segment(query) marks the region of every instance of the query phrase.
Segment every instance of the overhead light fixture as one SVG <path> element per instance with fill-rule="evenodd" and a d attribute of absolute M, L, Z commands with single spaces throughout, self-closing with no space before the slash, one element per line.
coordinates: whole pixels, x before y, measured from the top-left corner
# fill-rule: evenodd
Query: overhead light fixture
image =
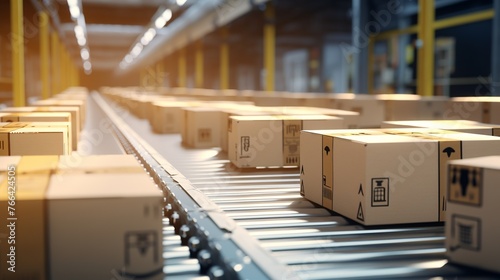
<path fill-rule="evenodd" d="M 88 60 L 90 56 L 89 52 L 86 48 L 82 48 L 80 52 L 81 58 L 84 60 Z"/>
<path fill-rule="evenodd" d="M 176 0 L 177 5 L 179 6 L 183 6 L 186 2 L 188 0 Z"/>
<path fill-rule="evenodd" d="M 156 30 L 153 28 L 149 28 L 147 32 L 146 31 L 141 39 L 141 43 L 145 46 L 149 44 L 156 35 Z"/>
<path fill-rule="evenodd" d="M 137 43 L 134 47 L 131 52 L 131 54 L 133 57 L 137 57 L 142 51 L 143 49 L 143 45 L 141 43 Z"/>
<path fill-rule="evenodd" d="M 84 69 L 86 74 L 90 74 L 92 69 L 92 65 L 90 61 L 90 54 L 88 46 L 87 47 L 86 26 L 85 19 L 82 11 L 81 0 L 67 0 L 68 5 L 70 14 L 72 19 L 75 24 L 74 31 L 77 42 L 80 48 L 80 55 L 82 59 Z"/>
<path fill-rule="evenodd" d="M 78 6 L 70 6 L 70 8 L 69 8 L 71 16 L 73 19 L 77 19 L 80 15 L 80 10 Z"/>
<path fill-rule="evenodd" d="M 168 21 L 172 18 L 172 12 L 170 9 L 166 9 L 155 21 L 155 27 L 158 29 L 163 28 Z"/>

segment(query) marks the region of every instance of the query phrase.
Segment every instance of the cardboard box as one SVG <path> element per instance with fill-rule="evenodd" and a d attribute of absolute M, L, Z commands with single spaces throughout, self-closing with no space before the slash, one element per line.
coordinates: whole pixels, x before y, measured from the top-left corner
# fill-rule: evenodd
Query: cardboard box
<path fill-rule="evenodd" d="M 221 136 L 221 125 L 220 121 L 221 115 L 221 109 L 212 107 L 191 107 L 187 108 L 182 108 L 184 115 L 184 125 L 181 131 L 182 143 L 189 147 L 198 148 L 203 148 L 220 147 L 221 143 L 220 134 Z"/>
<path fill-rule="evenodd" d="M 80 163 L 71 167 L 66 164 L 75 161 L 68 156 L 59 158 L 55 156 L 48 157 L 34 156 L 22 157 L 16 164 L 17 180 L 18 186 L 16 200 L 16 274 L 8 274 L 3 268 L 0 272 L 1 279 L 109 279 L 120 277 L 133 278 L 151 273 L 150 279 L 163 279 L 162 238 L 162 193 L 134 158 L 129 155 L 114 155 L 112 156 L 94 156 L 81 158 Z M 8 181 L 4 179 L 0 184 L 0 207 L 7 209 L 7 193 Z M 5 166 L 13 164 L 9 157 L 0 157 L 0 173 L 6 178 Z M 0 259 L 5 263 L 7 257 L 6 247 L 2 246 Z M 0 217 L 6 220 L 7 211 L 0 211 Z M 5 234 L 6 227 L 0 229 L 0 233 Z"/>
<path fill-rule="evenodd" d="M 301 132 L 301 144 L 310 148 L 301 151 L 301 195 L 314 202 L 365 225 L 377 225 L 444 221 L 445 216 L 446 186 L 446 165 L 449 159 L 468 158 L 496 154 L 500 155 L 500 138 L 491 136 L 430 129 L 406 129 L 306 131 Z"/>
<path fill-rule="evenodd" d="M 498 186 L 500 179 L 500 156 L 490 156 L 468 159 L 450 161 L 448 172 L 448 192 L 447 209 L 445 229 L 447 256 L 451 262 L 489 270 L 500 274 L 498 263 L 500 255 L 500 244 L 497 239 L 500 234 L 500 227 L 498 227 L 498 220 L 500 193 Z"/>
<path fill-rule="evenodd" d="M 328 107 L 337 109 L 358 112 L 360 115 L 358 125 L 359 128 L 379 128 L 385 119 L 385 104 L 383 100 L 377 99 L 374 95 L 359 94 L 343 93 L 341 94 L 335 94 L 329 95 L 332 99 Z"/>
<path fill-rule="evenodd" d="M 86 114 L 86 103 L 85 101 L 77 100 L 65 100 L 51 99 L 48 99 L 44 100 L 39 100 L 32 104 L 29 105 L 39 107 L 43 106 L 54 107 L 78 107 L 79 109 L 79 113 L 80 127 L 83 128 L 85 120 Z"/>
<path fill-rule="evenodd" d="M 38 122 L 32 123 L 13 122 L 9 123 L 0 123 L 0 156 L 15 155 L 68 155 L 71 151 L 71 139 L 69 133 L 69 123 L 59 122 Z"/>
<path fill-rule="evenodd" d="M 254 116 L 269 115 L 269 112 L 265 108 L 254 106 L 238 106 L 232 109 L 227 109 L 221 110 L 220 117 L 220 129 L 221 127 L 220 146 L 222 151 L 226 152 L 228 151 L 229 139 L 228 131 L 230 119 L 231 116 Z"/>
<path fill-rule="evenodd" d="M 483 123 L 500 124 L 500 97 L 496 96 L 472 96 L 470 97 L 456 97 L 452 98 L 449 107 L 445 110 L 444 117 L 446 119 L 463 119 L 481 122 Z"/>
<path fill-rule="evenodd" d="M 343 119 L 344 127 L 342 128 L 358 128 L 360 114 L 357 112 L 335 109 L 316 107 L 292 106 L 270 106 L 266 107 L 259 107 L 266 111 L 270 114 L 281 115 L 323 115 L 339 117 Z"/>
<path fill-rule="evenodd" d="M 408 128 L 412 127 L 421 128 L 431 128 L 456 131 L 461 132 L 480 134 L 496 136 L 500 136 L 500 125 L 485 124 L 473 121 L 463 120 L 413 120 L 411 121 L 387 121 L 382 124 L 382 128 Z"/>
<path fill-rule="evenodd" d="M 79 138 L 79 134 L 82 129 L 79 112 L 79 107 L 71 107 L 57 106 L 53 107 L 43 106 L 41 107 L 9 107 L 0 109 L 0 113 L 11 113 L 34 112 L 52 112 L 50 113 L 57 112 L 69 112 L 71 115 L 71 124 L 72 134 L 77 135 L 72 138 L 77 140 L 72 142 L 78 143 Z"/>
<path fill-rule="evenodd" d="M 298 166 L 300 159 L 300 131 L 304 129 L 329 129 L 340 128 L 344 125 L 342 119 L 337 117 L 320 115 L 283 115 L 279 116 L 231 116 L 228 131 L 229 141 L 228 156 L 230 161 L 239 168 L 252 167 L 267 167 Z"/>
<path fill-rule="evenodd" d="M 73 151 L 77 150 L 78 142 L 78 138 L 79 131 L 77 131 L 77 128 L 72 126 L 71 113 L 67 112 L 30 112 L 8 113 L 4 113 L 0 112 L 0 122 L 63 122 L 68 123 L 69 129 L 71 147 Z"/>
<path fill-rule="evenodd" d="M 184 124 L 184 114 L 181 108 L 187 107 L 196 106 L 200 104 L 199 102 L 191 101 L 158 101 L 153 103 L 153 107 L 152 116 L 150 123 L 152 130 L 156 133 L 180 133 Z"/>

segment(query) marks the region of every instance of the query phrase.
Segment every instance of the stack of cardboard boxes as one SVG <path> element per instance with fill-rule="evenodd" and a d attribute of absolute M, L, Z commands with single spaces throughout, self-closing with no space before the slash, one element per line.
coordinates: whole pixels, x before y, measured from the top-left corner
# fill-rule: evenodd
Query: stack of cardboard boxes
<path fill-rule="evenodd" d="M 150 275 L 152 279 L 161 279 L 163 265 L 162 252 L 162 193 L 132 155 L 105 155 L 101 156 L 80 157 L 76 160 L 71 156 L 22 156 L 0 157 L 0 219 L 10 225 L 0 228 L 0 233 L 11 238 L 0 246 L 1 279 L 110 279 L 118 277 L 131 278 Z M 7 268 L 11 266 L 15 274 Z"/>
<path fill-rule="evenodd" d="M 302 131 L 300 142 L 309 149 L 301 149 L 300 176 L 301 195 L 310 200 L 326 208 L 337 212 L 364 225 L 377 225 L 444 221 L 446 205 L 446 173 L 448 160 L 492 155 L 500 155 L 500 137 L 431 129 L 414 129 Z"/>

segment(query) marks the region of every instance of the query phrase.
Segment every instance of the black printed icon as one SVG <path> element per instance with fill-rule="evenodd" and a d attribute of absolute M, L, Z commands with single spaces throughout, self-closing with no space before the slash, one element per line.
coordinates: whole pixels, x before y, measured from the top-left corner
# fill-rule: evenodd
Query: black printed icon
<path fill-rule="evenodd" d="M 461 166 L 452 166 L 450 171 L 449 186 L 449 191 L 448 196 L 450 202 L 462 203 L 477 206 L 481 206 L 482 180 L 482 173 L 480 168 Z"/>
<path fill-rule="evenodd" d="M 447 154 L 447 157 L 450 158 L 452 153 L 453 153 L 457 152 L 451 147 L 446 147 L 442 152 Z"/>
<path fill-rule="evenodd" d="M 211 142 L 212 140 L 212 132 L 210 128 L 200 128 L 198 131 L 198 138 L 200 142 Z"/>
<path fill-rule="evenodd" d="M 324 149 L 324 150 L 326 153 L 326 155 L 328 155 L 330 151 L 330 147 L 329 146 L 325 146 Z"/>
<path fill-rule="evenodd" d="M 372 178 L 371 193 L 372 197 L 371 202 L 372 207 L 378 207 L 389 206 L 389 178 Z"/>
<path fill-rule="evenodd" d="M 358 192 L 358 196 L 360 193 L 363 197 L 364 195 L 362 184 L 360 184 Z"/>
<path fill-rule="evenodd" d="M 287 125 L 286 128 L 286 133 L 287 135 L 292 134 L 292 136 L 295 136 L 296 133 L 300 132 L 301 128 L 300 129 L 300 125 L 299 125 L 293 124 L 295 125 Z"/>
<path fill-rule="evenodd" d="M 357 212 L 357 219 L 363 221 L 364 221 L 364 215 L 362 205 L 360 201 Z"/>
<path fill-rule="evenodd" d="M 301 175 L 304 175 L 304 167 L 305 166 L 301 165 Z"/>
<path fill-rule="evenodd" d="M 244 152 L 248 152 L 250 147 L 250 137 L 248 136 L 242 136 L 241 139 L 241 145 L 242 155 Z"/>
<path fill-rule="evenodd" d="M 131 232 L 125 232 L 125 266 L 133 266 L 135 261 L 139 262 L 143 262 L 144 257 L 145 258 L 156 263 L 159 261 L 158 243 L 158 237 L 156 231 L 135 231 Z"/>
<path fill-rule="evenodd" d="M 455 251 L 459 249 L 475 251 L 480 251 L 481 239 L 481 222 L 478 218 L 461 215 L 452 215 L 451 228 L 450 251 Z"/>

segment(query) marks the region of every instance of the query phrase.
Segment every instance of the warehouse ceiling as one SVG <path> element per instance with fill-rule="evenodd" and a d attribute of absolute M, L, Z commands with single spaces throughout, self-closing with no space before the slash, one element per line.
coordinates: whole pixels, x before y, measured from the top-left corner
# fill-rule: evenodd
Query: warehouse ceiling
<path fill-rule="evenodd" d="M 143 50 L 140 56 L 131 64 L 132 68 L 149 64 L 202 37 L 215 31 L 223 25 L 232 24 L 231 41 L 245 41 L 245 37 L 258 41 L 262 39 L 262 29 L 264 4 L 269 0 L 188 0 L 181 8 L 176 4 L 176 0 L 82 0 L 81 5 L 86 24 L 88 48 L 93 69 L 107 71 L 122 70 L 119 65 L 148 28 L 161 9 L 170 8 L 173 12 L 172 18 L 166 26 L 158 30 L 156 38 Z M 319 44 L 316 39 L 327 33 L 350 31 L 350 14 L 351 0 L 334 1 L 326 0 L 307 1 L 303 0 L 275 0 L 277 19 L 278 45 L 309 46 Z M 80 61 L 80 49 L 74 34 L 75 23 L 70 14 L 67 0 L 43 0 L 42 3 L 51 2 L 56 7 L 64 40 L 76 62 Z M 210 45 L 210 38 L 205 38 L 208 42 Z M 213 43 L 217 45 L 217 37 Z"/>

